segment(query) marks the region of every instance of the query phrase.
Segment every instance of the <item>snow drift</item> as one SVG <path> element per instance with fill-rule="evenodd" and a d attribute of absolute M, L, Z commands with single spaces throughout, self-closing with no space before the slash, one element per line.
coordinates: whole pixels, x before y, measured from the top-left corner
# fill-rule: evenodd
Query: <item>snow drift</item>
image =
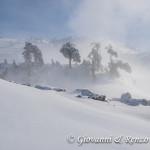
<path fill-rule="evenodd" d="M 141 149 L 145 150 L 149 149 L 149 143 L 145 144 L 133 144 L 133 146 L 126 143 L 120 145 L 112 143 L 110 144 L 84 144 L 80 148 L 77 143 L 70 144 L 66 142 L 66 137 L 71 134 L 77 137 L 82 135 L 92 137 L 107 137 L 111 136 L 115 137 L 120 136 L 149 137 L 150 123 L 149 119 L 150 108 L 141 106 L 134 107 L 130 107 L 127 105 L 122 104 L 118 102 L 114 102 L 106 103 L 97 101 L 93 101 L 85 99 L 79 99 L 69 94 L 65 93 L 60 93 L 53 91 L 45 91 L 30 87 L 0 80 L 0 113 L 0 150 L 23 150 L 30 149 L 28 150 L 55 149 L 64 149 L 68 150 L 73 149 L 96 149 L 94 150 L 103 149 L 120 149 L 120 146 L 122 150 L 131 149 Z"/>

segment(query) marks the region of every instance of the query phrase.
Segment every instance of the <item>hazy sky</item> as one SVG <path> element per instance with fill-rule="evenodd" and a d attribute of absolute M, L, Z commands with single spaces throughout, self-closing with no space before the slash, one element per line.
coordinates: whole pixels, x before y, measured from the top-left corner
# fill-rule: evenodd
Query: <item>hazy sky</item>
<path fill-rule="evenodd" d="M 73 11 L 78 7 L 78 2 L 81 0 L 0 0 L 0 36 L 9 37 L 20 37 L 37 36 L 45 38 L 49 38 L 54 36 L 61 37 L 67 36 L 72 34 L 70 29 L 69 29 L 67 24 L 70 19 L 71 16 Z"/>
<path fill-rule="evenodd" d="M 64 37 L 72 35 L 81 36 L 90 36 L 94 37 L 107 38 L 118 41 L 128 43 L 138 49 L 150 50 L 150 0 L 0 0 L 0 36 L 5 37 L 15 38 L 20 37 L 25 37 L 35 36 L 44 38 L 49 39 L 52 37 Z"/>

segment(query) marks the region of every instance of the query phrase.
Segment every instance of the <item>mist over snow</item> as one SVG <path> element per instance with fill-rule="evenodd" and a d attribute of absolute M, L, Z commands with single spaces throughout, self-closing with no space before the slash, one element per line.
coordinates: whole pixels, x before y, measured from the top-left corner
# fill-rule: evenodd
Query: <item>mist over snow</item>
<path fill-rule="evenodd" d="M 22 55 L 23 51 L 24 51 L 25 41 L 28 41 L 38 46 L 42 53 L 43 59 L 45 64 L 48 64 L 37 74 L 33 68 L 32 75 L 27 79 L 26 74 L 23 70 L 12 74 L 11 71 L 7 74 L 5 79 L 15 81 L 21 83 L 29 83 L 33 86 L 38 84 L 64 88 L 70 91 L 80 88 L 90 89 L 91 91 L 107 95 L 107 98 L 116 98 L 120 97 L 122 93 L 130 92 L 134 98 L 144 98 L 148 100 L 150 99 L 149 92 L 149 73 L 150 75 L 149 68 L 150 66 L 148 62 L 149 60 L 149 52 L 140 52 L 123 43 L 115 42 L 109 40 L 95 39 L 91 38 L 87 38 L 67 37 L 69 38 L 57 39 L 53 39 L 49 41 L 41 39 L 35 38 L 31 38 L 23 40 L 15 39 L 9 39 L 1 38 L 0 40 L 1 46 L 0 51 L 1 63 L 3 63 L 4 59 L 7 59 L 8 64 L 12 64 L 14 59 L 17 65 L 24 63 L 24 59 Z M 88 56 L 92 49 L 94 42 L 100 42 L 100 53 L 102 57 L 101 63 L 105 67 L 107 67 L 110 60 L 109 55 L 106 48 L 111 44 L 114 50 L 118 53 L 118 57 L 113 59 L 117 60 L 121 60 L 131 66 L 132 71 L 130 74 L 124 71 L 119 69 L 120 77 L 115 79 L 110 79 L 105 76 L 97 74 L 96 77 L 96 81 L 93 81 L 92 76 L 88 74 L 88 68 L 85 69 L 82 64 L 84 59 L 89 60 Z M 79 51 L 81 58 L 81 62 L 79 63 L 79 67 L 76 67 L 76 64 L 72 61 L 73 67 L 70 71 L 64 67 L 68 65 L 69 61 L 60 53 L 60 49 L 64 43 L 69 42 L 67 41 L 71 41 Z M 52 66 L 52 62 L 56 63 L 54 68 Z M 4 73 L 2 69 L 1 74 Z"/>

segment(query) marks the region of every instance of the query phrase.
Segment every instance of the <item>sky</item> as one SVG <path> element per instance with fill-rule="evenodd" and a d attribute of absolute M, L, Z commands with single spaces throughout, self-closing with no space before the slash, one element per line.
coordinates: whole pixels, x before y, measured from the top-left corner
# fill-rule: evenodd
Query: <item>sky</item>
<path fill-rule="evenodd" d="M 69 36 L 83 36 L 99 38 L 109 39 L 129 44 L 139 50 L 150 50 L 150 0 L 0 0 L 0 37 L 16 38 L 39 37 L 46 39 L 49 39 L 53 37 L 61 38 Z"/>
<path fill-rule="evenodd" d="M 23 37 L 34 36 L 46 38 L 55 37 L 63 37 L 68 36 L 72 34 L 70 29 L 67 27 L 67 23 L 73 11 L 78 5 L 79 0 L 0 0 L 0 36 L 9 37 Z"/>

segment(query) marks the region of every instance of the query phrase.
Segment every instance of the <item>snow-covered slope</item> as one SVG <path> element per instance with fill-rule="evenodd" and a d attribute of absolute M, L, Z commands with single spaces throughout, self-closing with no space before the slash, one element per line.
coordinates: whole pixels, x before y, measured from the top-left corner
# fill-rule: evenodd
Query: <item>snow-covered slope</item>
<path fill-rule="evenodd" d="M 53 91 L 44 91 L 30 87 L 25 86 L 0 80 L 0 150 L 56 150 L 60 149 L 67 150 L 87 149 L 85 150 L 96 149 L 94 150 L 105 149 L 107 150 L 112 149 L 120 149 L 127 150 L 133 149 L 138 150 L 136 149 L 148 150 L 150 146 L 150 143 L 144 144 L 136 144 L 130 145 L 125 143 L 124 139 L 126 136 L 141 137 L 149 137 L 150 123 L 150 116 L 149 118 L 150 111 L 149 107 L 139 106 L 133 107 L 122 104 L 118 102 L 105 102 L 93 101 L 89 99 L 80 99 L 76 98 L 72 95 L 65 93 L 60 93 Z M 98 144 L 91 143 L 89 144 L 84 144 L 79 147 L 77 141 L 71 144 L 66 141 L 67 136 L 71 134 L 77 138 L 78 136 L 99 137 L 108 137 L 112 136 L 113 139 L 119 136 L 123 136 L 122 144 L 115 144 L 114 142 L 107 144 L 102 143 Z"/>

